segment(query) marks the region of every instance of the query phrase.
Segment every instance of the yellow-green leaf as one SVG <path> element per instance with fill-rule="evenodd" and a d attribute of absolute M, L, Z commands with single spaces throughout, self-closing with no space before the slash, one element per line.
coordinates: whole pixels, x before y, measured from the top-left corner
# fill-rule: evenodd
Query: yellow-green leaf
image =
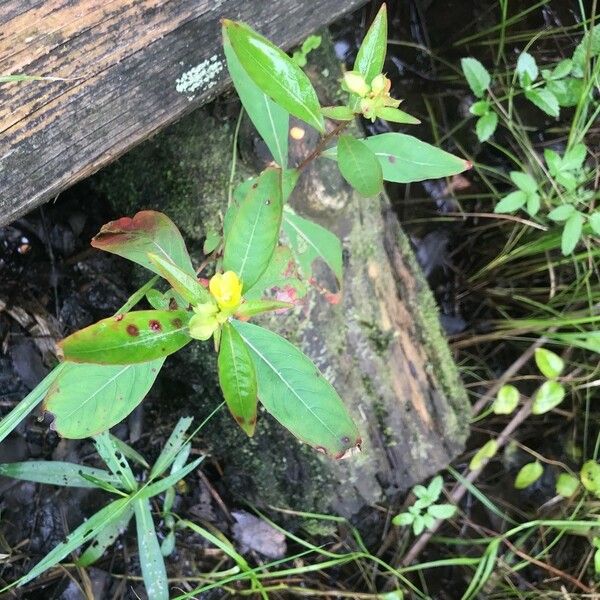
<path fill-rule="evenodd" d="M 352 70 L 357 71 L 363 75 L 367 83 L 370 84 L 374 77 L 381 73 L 383 69 L 387 48 L 387 14 L 386 5 L 383 4 L 366 34 L 360 47 Z"/>
<path fill-rule="evenodd" d="M 523 489 L 535 483 L 543 474 L 543 466 L 538 461 L 534 461 L 525 465 L 519 470 L 514 483 L 514 487 L 517 489 Z"/>
<path fill-rule="evenodd" d="M 485 445 L 478 450 L 472 458 L 469 465 L 469 470 L 475 470 L 480 468 L 490 459 L 494 457 L 497 451 L 497 444 L 496 440 L 489 440 Z"/>
<path fill-rule="evenodd" d="M 555 381 L 546 381 L 538 390 L 535 395 L 532 407 L 532 413 L 538 415 L 544 414 L 559 405 L 563 400 L 565 396 L 565 389 L 561 384 Z"/>
<path fill-rule="evenodd" d="M 543 375 L 548 378 L 555 378 L 560 376 L 564 368 L 564 362 L 561 357 L 556 354 L 555 353 L 544 348 L 539 348 L 535 350 L 535 361 L 538 368 Z"/>
<path fill-rule="evenodd" d="M 383 181 L 382 168 L 372 150 L 363 142 L 349 135 L 342 135 L 338 141 L 337 157 L 339 169 L 345 180 L 362 195 L 368 197 L 377 195 L 383 189 Z"/>

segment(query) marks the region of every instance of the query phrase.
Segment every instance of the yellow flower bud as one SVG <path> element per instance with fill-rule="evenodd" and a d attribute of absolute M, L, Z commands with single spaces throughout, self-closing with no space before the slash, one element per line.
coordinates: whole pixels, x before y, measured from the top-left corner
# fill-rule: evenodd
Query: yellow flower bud
<path fill-rule="evenodd" d="M 218 273 L 213 276 L 209 283 L 209 289 L 221 309 L 230 311 L 236 308 L 241 303 L 242 291 L 242 283 L 238 276 L 232 271 L 228 271 L 222 274 Z"/>
<path fill-rule="evenodd" d="M 370 90 L 370 86 L 366 82 L 364 78 L 360 73 L 353 71 L 349 71 L 344 74 L 344 82 L 349 91 L 355 93 L 361 97 L 366 96 Z"/>
<path fill-rule="evenodd" d="M 377 96 L 382 95 L 388 95 L 391 88 L 391 82 L 384 74 L 379 74 L 372 80 L 371 87 L 372 93 Z"/>
<path fill-rule="evenodd" d="M 194 314 L 191 318 L 189 324 L 189 333 L 192 338 L 202 340 L 208 340 L 218 328 L 219 324 L 216 317 L 213 315 Z"/>

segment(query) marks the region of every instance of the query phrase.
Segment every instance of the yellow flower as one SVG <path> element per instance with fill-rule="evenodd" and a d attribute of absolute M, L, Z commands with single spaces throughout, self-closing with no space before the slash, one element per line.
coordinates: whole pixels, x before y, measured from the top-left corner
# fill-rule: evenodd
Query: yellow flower
<path fill-rule="evenodd" d="M 201 304 L 192 307 L 195 313 L 191 318 L 189 324 L 189 332 L 191 337 L 196 339 L 203 340 L 208 340 L 219 327 L 218 314 L 218 308 L 213 302 Z"/>
<path fill-rule="evenodd" d="M 349 91 L 355 93 L 361 97 L 365 97 L 370 91 L 370 86 L 366 82 L 364 78 L 360 73 L 353 71 L 349 71 L 344 74 L 344 82 L 346 86 Z"/>
<path fill-rule="evenodd" d="M 238 276 L 232 271 L 228 271 L 222 274 L 218 273 L 213 276 L 209 283 L 209 289 L 211 293 L 216 300 L 220 308 L 227 311 L 237 308 L 241 302 L 242 292 L 242 283 Z"/>

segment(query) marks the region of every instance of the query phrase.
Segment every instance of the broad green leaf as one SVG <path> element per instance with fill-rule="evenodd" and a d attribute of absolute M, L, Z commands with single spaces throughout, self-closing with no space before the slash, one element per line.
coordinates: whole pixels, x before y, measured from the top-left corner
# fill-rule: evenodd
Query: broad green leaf
<path fill-rule="evenodd" d="M 526 209 L 527 213 L 532 217 L 536 216 L 540 209 L 541 205 L 541 199 L 538 193 L 535 192 L 528 194 L 527 198 Z"/>
<path fill-rule="evenodd" d="M 422 122 L 415 117 L 399 109 L 392 107 L 381 107 L 376 110 L 375 115 L 378 117 L 387 121 L 402 124 L 419 124 Z"/>
<path fill-rule="evenodd" d="M 289 113 L 273 101 L 255 84 L 240 63 L 228 40 L 226 31 L 224 28 L 224 51 L 230 76 L 245 110 L 260 135 L 265 142 L 274 159 L 282 168 L 286 168 L 288 155 L 288 139 Z"/>
<path fill-rule="evenodd" d="M 358 51 L 353 68 L 364 76 L 366 82 L 370 84 L 374 77 L 381 73 L 383 69 L 387 48 L 387 13 L 386 6 L 384 3 L 380 9 L 365 36 Z"/>
<path fill-rule="evenodd" d="M 247 319 L 254 316 L 268 312 L 286 310 L 294 307 L 293 303 L 266 299 L 264 300 L 250 300 L 243 303 L 236 309 L 235 316 L 242 319 Z"/>
<path fill-rule="evenodd" d="M 328 107 L 322 107 L 321 111 L 324 116 L 330 119 L 340 121 L 349 121 L 353 120 L 355 116 L 354 111 L 350 107 L 346 106 L 332 106 Z"/>
<path fill-rule="evenodd" d="M 574 495 L 577 490 L 579 486 L 579 480 L 571 474 L 567 473 L 561 473 L 558 477 L 556 483 L 556 492 L 557 494 L 566 498 L 569 498 Z"/>
<path fill-rule="evenodd" d="M 600 236 L 600 212 L 596 212 L 589 216 L 589 223 L 591 227 L 592 230 L 595 234 Z"/>
<path fill-rule="evenodd" d="M 424 517 L 421 515 L 415 515 L 415 517 L 412 525 L 413 533 L 416 537 L 422 533 L 425 528 L 426 524 Z"/>
<path fill-rule="evenodd" d="M 128 462 L 112 441 L 107 431 L 106 431 L 94 437 L 95 446 L 98 453 L 109 469 L 119 480 L 123 488 L 128 491 L 134 491 L 138 486 L 134 475 Z"/>
<path fill-rule="evenodd" d="M 511 414 L 517 407 L 519 400 L 519 391 L 514 385 L 503 385 L 500 389 L 492 406 L 492 409 L 495 414 Z"/>
<path fill-rule="evenodd" d="M 561 79 L 567 76 L 571 72 L 573 65 L 573 61 L 567 58 L 560 61 L 554 68 L 551 72 L 551 79 Z"/>
<path fill-rule="evenodd" d="M 383 177 L 381 165 L 371 149 L 363 142 L 349 135 L 343 135 L 338 139 L 337 154 L 338 165 L 341 173 L 348 183 L 362 195 L 368 197 L 377 195 L 383 188 Z"/>
<path fill-rule="evenodd" d="M 539 348 L 535 350 L 535 361 L 538 368 L 543 375 L 548 378 L 551 379 L 559 377 L 565 366 L 562 358 L 556 354 L 544 348 Z"/>
<path fill-rule="evenodd" d="M 536 88 L 525 91 L 525 97 L 541 110 L 550 116 L 554 117 L 558 117 L 560 112 L 560 107 L 557 98 L 552 92 L 545 88 Z"/>
<path fill-rule="evenodd" d="M 546 89 L 554 95 L 561 107 L 572 107 L 578 104 L 585 89 L 585 84 L 584 80 L 570 77 L 557 81 L 549 81 L 546 85 Z"/>
<path fill-rule="evenodd" d="M 130 312 L 107 318 L 74 333 L 57 343 L 66 361 L 102 364 L 125 364 L 146 362 L 169 355 L 183 347 L 191 340 L 187 326 L 191 313 L 180 310 L 175 311 L 146 310 Z"/>
<path fill-rule="evenodd" d="M 161 551 L 152 517 L 149 499 L 135 499 L 133 503 L 136 518 L 137 536 L 140 564 L 145 587 L 149 598 L 153 600 L 169 600 L 169 589 L 165 564 Z"/>
<path fill-rule="evenodd" d="M 532 83 L 537 79 L 539 72 L 535 59 L 532 55 L 527 52 L 522 52 L 517 60 L 516 71 L 518 75 L 522 86 L 524 86 L 528 83 Z M 527 74 L 527 80 L 525 77 Z"/>
<path fill-rule="evenodd" d="M 538 185 L 534 178 L 528 173 L 516 171 L 510 172 L 510 177 L 514 184 L 521 190 L 529 194 L 536 192 L 538 188 Z"/>
<path fill-rule="evenodd" d="M 435 517 L 428 513 L 426 513 L 422 515 L 422 516 L 425 528 L 429 529 L 435 526 L 435 521 L 436 521 Z"/>
<path fill-rule="evenodd" d="M 414 516 L 410 513 L 404 512 L 406 513 L 401 513 L 395 516 L 392 520 L 392 524 L 396 526 L 407 526 L 412 524 L 414 520 Z"/>
<path fill-rule="evenodd" d="M 222 328 L 218 362 L 218 373 L 220 386 L 227 405 L 234 419 L 247 435 L 252 437 L 256 426 L 257 404 L 257 384 L 255 368 L 249 351 L 240 335 L 229 323 L 225 323 Z"/>
<path fill-rule="evenodd" d="M 113 502 L 93 515 L 69 534 L 64 542 L 59 544 L 40 561 L 23 577 L 19 581 L 19 587 L 34 579 L 50 568 L 56 565 L 64 558 L 81 546 L 85 544 L 98 534 L 105 526 L 121 516 L 128 508 L 130 502 L 129 498 L 122 498 Z"/>
<path fill-rule="evenodd" d="M 480 468 L 490 459 L 494 457 L 497 451 L 497 444 L 496 440 L 489 440 L 485 445 L 478 450 L 472 458 L 469 465 L 469 470 L 476 470 Z"/>
<path fill-rule="evenodd" d="M 203 243 L 203 252 L 205 255 L 209 255 L 217 249 L 222 240 L 222 237 L 219 232 L 212 230 L 207 231 L 205 239 Z"/>
<path fill-rule="evenodd" d="M 282 216 L 282 196 L 280 176 L 280 170 L 269 168 L 262 172 L 257 181 L 252 184 L 248 193 L 237 209 L 226 238 L 223 259 L 223 267 L 225 271 L 233 271 L 242 279 L 244 292 L 249 291 L 269 265 L 270 260 L 277 245 Z"/>
<path fill-rule="evenodd" d="M 292 302 L 306 295 L 308 288 L 308 284 L 304 281 L 300 279 L 296 263 L 290 249 L 286 246 L 278 246 L 275 251 L 265 271 L 254 285 L 253 288 L 244 294 L 245 300 L 260 300 L 265 293 L 270 292 L 277 291 L 278 298 Z"/>
<path fill-rule="evenodd" d="M 516 211 L 526 203 L 528 197 L 527 193 L 520 190 L 512 192 L 500 200 L 500 202 L 495 206 L 494 211 L 496 213 L 508 213 Z"/>
<path fill-rule="evenodd" d="M 468 57 L 461 59 L 461 66 L 468 84 L 475 96 L 482 97 L 489 86 L 491 82 L 491 77 L 489 73 L 481 63 L 475 58 Z"/>
<path fill-rule="evenodd" d="M 582 483 L 586 490 L 595 494 L 596 495 L 600 495 L 600 465 L 594 460 L 588 460 L 583 465 L 580 472 L 580 478 Z"/>
<path fill-rule="evenodd" d="M 583 217 L 580 213 L 576 212 L 566 220 L 561 239 L 561 248 L 563 256 L 569 255 L 575 248 L 582 234 L 583 222 Z"/>
<path fill-rule="evenodd" d="M 470 106 L 469 111 L 473 115 L 481 117 L 486 115 L 490 112 L 491 108 L 491 104 L 486 100 L 479 100 L 474 103 Z"/>
<path fill-rule="evenodd" d="M 363 141 L 375 154 L 381 165 L 384 180 L 399 183 L 407 183 L 450 176 L 457 174 L 471 168 L 471 163 L 424 142 L 413 136 L 393 132 L 372 136 Z M 336 159 L 337 149 L 330 149 L 322 155 Z"/>
<path fill-rule="evenodd" d="M 91 245 L 96 248 L 116 254 L 139 264 L 153 272 L 157 272 L 154 266 L 148 259 L 148 253 L 156 254 L 175 263 L 178 267 L 189 275 L 195 276 L 195 272 L 180 232 L 173 222 L 164 214 L 156 211 L 140 211 L 133 218 L 125 217 L 105 224 L 100 231 L 92 240 Z"/>
<path fill-rule="evenodd" d="M 427 499 L 429 494 L 427 488 L 421 484 L 417 485 L 412 488 L 412 492 L 417 498 L 422 499 Z"/>
<path fill-rule="evenodd" d="M 567 152 L 566 152 L 562 160 L 562 168 L 568 170 L 577 170 L 581 169 L 585 160 L 587 152 L 586 146 L 582 143 L 577 143 Z"/>
<path fill-rule="evenodd" d="M 556 174 L 555 178 L 557 182 L 571 192 L 575 191 L 577 187 L 577 180 L 573 173 L 568 171 L 561 171 Z"/>
<path fill-rule="evenodd" d="M 437 475 L 432 479 L 427 488 L 427 492 L 429 497 L 431 498 L 432 502 L 435 502 L 439 497 L 442 491 L 443 487 L 443 479 L 441 475 Z"/>
<path fill-rule="evenodd" d="M 121 487 L 121 482 L 119 478 L 102 469 L 93 468 L 73 463 L 58 461 L 29 461 L 0 464 L 0 476 L 46 484 L 70 487 L 93 488 L 98 487 L 81 475 L 85 474 L 116 487 Z"/>
<path fill-rule="evenodd" d="M 187 302 L 193 305 L 201 303 L 205 303 L 213 301 L 211 296 L 207 289 L 200 284 L 196 276 L 192 276 L 181 270 L 170 260 L 155 254 L 149 253 L 148 258 L 155 268 L 154 270 L 170 283 L 174 290 Z"/>
<path fill-rule="evenodd" d="M 430 515 L 436 519 L 445 520 L 451 518 L 456 514 L 457 510 L 456 506 L 449 504 L 437 504 L 429 507 L 427 511 Z"/>
<path fill-rule="evenodd" d="M 315 223 L 299 216 L 291 211 L 286 209 L 283 214 L 283 230 L 289 241 L 291 249 L 304 277 L 309 279 L 312 275 L 312 267 L 315 260 L 320 259 L 325 262 L 333 272 L 337 279 L 339 287 L 341 286 L 343 275 L 342 244 L 338 237 L 330 231 Z"/>
<path fill-rule="evenodd" d="M 551 410 L 560 404 L 563 400 L 565 396 L 565 389 L 561 384 L 555 381 L 545 381 L 537 391 L 535 395 L 532 407 L 532 413 L 536 415 L 541 415 Z"/>
<path fill-rule="evenodd" d="M 567 220 L 575 211 L 575 207 L 570 204 L 564 204 L 553 209 L 548 215 L 551 220 L 559 222 Z"/>
<path fill-rule="evenodd" d="M 291 114 L 311 125 L 319 131 L 324 133 L 324 124 L 317 95 L 309 79 L 293 60 L 268 40 L 244 24 L 226 19 L 223 20 L 224 37 L 228 38 L 236 57 L 247 74 L 258 88 Z"/>
<path fill-rule="evenodd" d="M 43 409 L 54 416 L 52 427 L 64 438 L 79 439 L 95 435 L 110 428 L 124 419 L 142 400 L 151 388 L 164 361 L 162 358 L 151 362 L 129 365 L 103 365 L 66 363 L 66 368 L 49 388 L 44 401 Z"/>
<path fill-rule="evenodd" d="M 534 461 L 523 466 L 519 471 L 515 479 L 514 486 L 517 489 L 523 489 L 535 483 L 543 474 L 543 466 L 538 461 Z"/>
<path fill-rule="evenodd" d="M 122 513 L 104 526 L 94 538 L 92 542 L 83 553 L 76 562 L 78 566 L 85 567 L 89 566 L 101 558 L 106 550 L 113 544 L 118 537 L 127 527 L 134 513 L 133 506 L 129 505 Z"/>
<path fill-rule="evenodd" d="M 550 148 L 546 148 L 544 151 L 544 157 L 549 169 L 550 174 L 554 176 L 561 170 L 562 166 L 562 159 L 558 153 Z"/>
<path fill-rule="evenodd" d="M 356 448 L 360 448 L 361 440 L 357 428 L 337 393 L 308 357 L 285 339 L 270 331 L 252 324 L 238 321 L 231 322 L 249 347 L 256 368 L 259 399 L 269 413 L 296 436 L 329 456 L 340 458 Z"/>
<path fill-rule="evenodd" d="M 186 433 L 193 421 L 193 417 L 181 417 L 178 421 L 163 448 L 159 456 L 155 462 L 150 473 L 150 478 L 153 479 L 163 474 L 171 465 L 186 442 Z"/>
<path fill-rule="evenodd" d="M 573 74 L 577 77 L 583 77 L 586 69 L 586 64 L 589 59 L 600 55 L 600 24 L 599 24 L 588 30 L 576 48 L 572 56 L 573 66 Z"/>
<path fill-rule="evenodd" d="M 498 115 L 494 112 L 490 111 L 479 118 L 476 123 L 476 134 L 480 142 L 484 142 L 488 140 L 495 131 L 498 124 Z"/>

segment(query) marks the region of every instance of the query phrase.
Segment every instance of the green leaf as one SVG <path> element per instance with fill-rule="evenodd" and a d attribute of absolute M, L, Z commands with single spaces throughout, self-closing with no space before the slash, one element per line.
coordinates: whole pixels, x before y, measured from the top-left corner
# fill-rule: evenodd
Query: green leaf
<path fill-rule="evenodd" d="M 526 203 L 528 195 L 524 192 L 519 190 L 511 193 L 501 199 L 499 203 L 495 206 L 494 211 L 496 213 L 511 213 L 521 208 Z"/>
<path fill-rule="evenodd" d="M 172 354 L 191 341 L 187 326 L 191 313 L 180 310 L 175 311 L 146 310 L 130 312 L 107 318 L 74 333 L 57 344 L 66 361 L 102 364 L 126 364 L 146 362 Z"/>
<path fill-rule="evenodd" d="M 422 122 L 415 117 L 399 109 L 392 107 L 384 107 L 376 108 L 375 116 L 390 122 L 402 124 L 419 124 Z"/>
<path fill-rule="evenodd" d="M 517 407 L 519 400 L 519 391 L 514 385 L 503 385 L 500 389 L 492 406 L 492 409 L 495 414 L 511 414 Z"/>
<path fill-rule="evenodd" d="M 488 112 L 479 118 L 476 123 L 476 134 L 480 142 L 485 142 L 492 136 L 496 129 L 498 124 L 498 115 L 494 112 Z"/>
<path fill-rule="evenodd" d="M 43 409 L 54 416 L 52 427 L 64 438 L 79 439 L 95 435 L 110 428 L 124 419 L 142 400 L 151 388 L 164 361 L 162 358 L 151 362 L 132 365 L 103 365 L 67 363 L 65 369 L 50 387 L 44 400 Z"/>
<path fill-rule="evenodd" d="M 374 152 L 381 165 L 384 180 L 399 183 L 407 183 L 450 176 L 462 172 L 471 167 L 470 162 L 453 155 L 409 135 L 393 132 L 373 136 L 366 139 L 362 142 Z M 325 152 L 323 156 L 336 157 L 336 150 Z"/>
<path fill-rule="evenodd" d="M 558 153 L 552 149 L 546 148 L 544 151 L 544 157 L 549 169 L 551 175 L 555 176 L 562 168 L 562 159 Z"/>
<path fill-rule="evenodd" d="M 26 462 L 19 462 L 0 464 L 0 476 L 9 477 L 16 479 L 66 487 L 95 488 L 98 487 L 81 475 L 85 474 L 116 487 L 121 487 L 121 480 L 104 470 L 62 461 L 28 461 Z"/>
<path fill-rule="evenodd" d="M 471 460 L 469 466 L 469 470 L 476 470 L 480 468 L 490 459 L 494 457 L 497 451 L 497 444 L 496 440 L 489 440 L 486 444 L 477 451 Z"/>
<path fill-rule="evenodd" d="M 535 191 L 534 193 L 528 194 L 527 197 L 526 211 L 532 218 L 539 212 L 541 205 L 541 199 L 539 195 Z"/>
<path fill-rule="evenodd" d="M 538 185 L 534 178 L 530 174 L 522 172 L 512 171 L 510 173 L 510 177 L 514 184 L 521 190 L 529 194 L 533 193 L 537 191 Z"/>
<path fill-rule="evenodd" d="M 282 168 L 286 169 L 288 154 L 289 113 L 268 97 L 253 81 L 242 66 L 232 48 L 224 28 L 224 42 L 223 46 L 229 72 L 239 97 L 246 112 L 262 138 L 265 142 L 274 159 Z"/>
<path fill-rule="evenodd" d="M 456 506 L 449 504 L 439 504 L 428 507 L 427 511 L 430 515 L 436 519 L 445 520 L 451 518 L 456 514 L 457 510 Z"/>
<path fill-rule="evenodd" d="M 121 453 L 127 458 L 137 463 L 147 469 L 150 467 L 150 466 L 143 456 L 140 454 L 133 448 L 125 442 L 121 440 L 112 434 L 108 434 L 112 442 Z"/>
<path fill-rule="evenodd" d="M 421 534 L 425 528 L 426 524 L 424 517 L 421 515 L 416 515 L 413 522 L 412 526 L 413 532 L 414 535 L 417 536 Z"/>
<path fill-rule="evenodd" d="M 322 107 L 321 112 L 324 116 L 332 120 L 343 121 L 350 121 L 354 119 L 355 115 L 354 111 L 350 107 L 346 106 L 332 106 L 328 107 Z"/>
<path fill-rule="evenodd" d="M 583 217 L 580 213 L 575 212 L 566 220 L 561 239 L 561 246 L 562 254 L 566 256 L 573 252 L 582 234 L 583 222 L 584 221 Z"/>
<path fill-rule="evenodd" d="M 438 499 L 442 491 L 443 487 L 443 479 L 441 475 L 436 475 L 431 481 L 428 486 L 427 491 L 428 495 L 432 500 L 433 503 Z"/>
<path fill-rule="evenodd" d="M 519 471 L 515 479 L 514 486 L 517 489 L 523 489 L 535 483 L 543 474 L 543 466 L 538 461 L 534 461 L 523 466 Z"/>
<path fill-rule="evenodd" d="M 110 521 L 100 530 L 91 543 L 75 563 L 79 566 L 84 567 L 89 566 L 101 558 L 106 550 L 115 542 L 118 537 L 127 527 L 134 513 L 133 506 L 128 506 L 123 512 Z"/>
<path fill-rule="evenodd" d="M 561 79 L 567 76 L 571 72 L 573 65 L 573 61 L 567 58 L 562 60 L 556 65 L 552 71 L 551 76 L 554 79 Z"/>
<path fill-rule="evenodd" d="M 386 6 L 384 3 L 379 10 L 374 20 L 366 34 L 359 48 L 358 53 L 353 68 L 364 76 L 366 82 L 370 84 L 374 77 L 381 73 L 383 69 L 387 48 L 387 13 Z"/>
<path fill-rule="evenodd" d="M 218 247 L 222 240 L 222 236 L 218 232 L 213 230 L 208 230 L 203 245 L 203 254 L 207 255 L 211 254 Z"/>
<path fill-rule="evenodd" d="M 560 222 L 568 219 L 575 211 L 575 207 L 570 204 L 565 204 L 555 208 L 548 214 L 548 218 L 554 221 Z"/>
<path fill-rule="evenodd" d="M 539 72 L 535 59 L 532 55 L 526 52 L 522 52 L 517 60 L 516 71 L 519 77 L 522 87 L 525 87 L 529 84 L 537 79 Z"/>
<path fill-rule="evenodd" d="M 589 59 L 600 55 L 600 24 L 588 30 L 585 34 L 575 50 L 572 57 L 573 65 L 573 74 L 578 77 L 583 77 L 586 69 L 586 64 Z"/>
<path fill-rule="evenodd" d="M 95 446 L 98 453 L 109 469 L 120 481 L 123 488 L 128 491 L 132 491 L 136 490 L 138 486 L 135 477 L 127 460 L 121 453 L 111 439 L 107 431 L 106 431 L 94 437 Z"/>
<path fill-rule="evenodd" d="M 582 143 L 576 144 L 566 152 L 562 160 L 562 168 L 568 170 L 577 170 L 581 169 L 585 160 L 587 153 L 587 147 Z"/>
<path fill-rule="evenodd" d="M 140 498 L 150 498 L 164 492 L 186 476 L 192 471 L 198 467 L 204 459 L 203 455 L 178 471 L 170 473 L 168 476 L 145 487 L 140 489 L 138 496 Z M 180 451 L 184 452 L 185 448 Z"/>
<path fill-rule="evenodd" d="M 596 212 L 589 216 L 589 223 L 593 232 L 597 235 L 600 235 L 600 212 Z"/>
<path fill-rule="evenodd" d="M 293 303 L 267 299 L 262 300 L 250 300 L 243 303 L 236 309 L 235 316 L 238 318 L 246 319 L 266 312 L 270 312 L 289 309 L 294 307 Z"/>
<path fill-rule="evenodd" d="M 564 369 L 564 362 L 560 356 L 544 348 L 537 348 L 535 351 L 535 361 L 538 368 L 543 375 L 548 378 L 551 379 L 559 377 Z"/>
<path fill-rule="evenodd" d="M 169 282 L 175 291 L 188 303 L 195 305 L 201 303 L 214 302 L 208 290 L 201 285 L 195 276 L 190 275 L 180 269 L 171 261 L 155 254 L 149 253 L 148 256 L 149 261 L 154 265 L 156 272 Z"/>
<path fill-rule="evenodd" d="M 338 165 L 341 173 L 348 183 L 362 195 L 368 197 L 377 195 L 383 188 L 383 178 L 381 166 L 373 152 L 365 143 L 349 135 L 343 135 L 339 138 L 338 145 Z"/>
<path fill-rule="evenodd" d="M 177 456 L 183 447 L 186 441 L 186 433 L 193 421 L 193 417 L 181 417 L 178 421 L 153 466 L 150 473 L 150 478 L 153 479 L 163 474 L 175 460 Z"/>
<path fill-rule="evenodd" d="M 573 173 L 568 171 L 562 171 L 556 174 L 555 178 L 557 182 L 571 192 L 575 191 L 577 187 L 577 180 Z"/>
<path fill-rule="evenodd" d="M 427 499 L 429 494 L 428 495 L 428 491 L 426 487 L 422 485 L 417 485 L 413 487 L 412 492 L 417 498 L 422 499 Z"/>
<path fill-rule="evenodd" d="M 195 272 L 180 232 L 173 222 L 165 214 L 154 211 L 140 211 L 133 218 L 125 217 L 105 224 L 91 242 L 92 247 L 116 254 L 141 265 L 151 271 L 156 272 L 155 267 L 148 259 L 148 254 L 153 253 L 170 260 L 188 275 L 195 276 Z"/>
<path fill-rule="evenodd" d="M 559 81 L 549 81 L 546 85 L 546 89 L 554 95 L 561 107 L 572 107 L 578 104 L 585 90 L 585 84 L 584 80 L 570 77 Z"/>
<path fill-rule="evenodd" d="M 546 88 L 537 88 L 525 91 L 525 97 L 541 110 L 550 116 L 558 118 L 560 111 L 560 107 L 556 96 Z"/>
<path fill-rule="evenodd" d="M 139 557 L 142 574 L 148 598 L 155 600 L 169 600 L 169 590 L 165 564 L 161 551 L 151 513 L 150 503 L 148 499 L 135 499 L 133 503 L 136 520 Z"/>
<path fill-rule="evenodd" d="M 223 22 L 224 37 L 229 40 L 236 57 L 247 74 L 258 88 L 287 111 L 324 133 L 324 124 L 317 95 L 308 77 L 292 59 L 268 40 L 244 24 L 226 19 Z"/>
<path fill-rule="evenodd" d="M 414 520 L 414 516 L 410 513 L 404 512 L 406 513 L 401 513 L 395 516 L 392 520 L 392 524 L 396 526 L 407 526 L 412 524 Z"/>
<path fill-rule="evenodd" d="M 579 486 L 579 480 L 571 474 L 567 473 L 561 473 L 558 477 L 556 483 L 556 492 L 557 494 L 566 498 L 569 498 L 574 495 L 577 490 Z"/>
<path fill-rule="evenodd" d="M 474 115 L 481 117 L 486 115 L 490 112 L 491 106 L 490 102 L 486 100 L 480 100 L 470 105 L 469 112 Z"/>
<path fill-rule="evenodd" d="M 236 212 L 225 240 L 223 267 L 225 271 L 233 271 L 242 279 L 244 292 L 250 290 L 268 266 L 278 241 L 282 215 L 281 170 L 269 168 L 262 172 L 258 179 L 251 186 L 249 191 Z"/>
<path fill-rule="evenodd" d="M 464 74 L 469 86 L 476 97 L 482 97 L 489 86 L 491 82 L 491 77 L 489 73 L 482 64 L 475 58 L 468 57 L 461 59 L 461 66 Z"/>
<path fill-rule="evenodd" d="M 255 369 L 249 350 L 240 335 L 229 323 L 225 323 L 222 328 L 219 354 L 218 359 L 218 368 L 219 382 L 227 405 L 233 417 L 238 424 L 249 437 L 253 436 L 256 424 L 257 406 L 257 382 Z"/>
<path fill-rule="evenodd" d="M 256 370 L 258 385 L 258 396 L 268 412 L 297 437 L 326 454 L 338 458 L 345 456 L 348 452 L 360 446 L 361 440 L 357 428 L 337 393 L 308 357 L 282 337 L 270 331 L 252 324 L 238 321 L 231 322 L 249 347 Z"/>
<path fill-rule="evenodd" d="M 565 389 L 561 384 L 555 381 L 545 381 L 536 393 L 532 407 L 532 414 L 539 415 L 546 413 L 562 403 L 565 396 Z"/>
<path fill-rule="evenodd" d="M 580 478 L 582 483 L 586 490 L 595 494 L 596 495 L 600 495 L 600 465 L 594 460 L 589 460 L 584 463 L 580 472 Z"/>
<path fill-rule="evenodd" d="M 64 542 L 59 544 L 40 561 L 23 577 L 19 581 L 20 586 L 34 579 L 50 568 L 54 566 L 75 550 L 89 541 L 99 533 L 105 526 L 121 516 L 128 508 L 129 498 L 124 498 L 116 500 L 93 515 L 69 534 Z"/>
<path fill-rule="evenodd" d="M 312 275 L 314 261 L 321 259 L 331 269 L 337 279 L 339 287 L 341 286 L 343 275 L 342 244 L 338 237 L 332 232 L 313 222 L 298 216 L 290 209 L 286 209 L 283 214 L 283 230 L 289 241 L 290 247 L 304 277 L 309 279 Z"/>

